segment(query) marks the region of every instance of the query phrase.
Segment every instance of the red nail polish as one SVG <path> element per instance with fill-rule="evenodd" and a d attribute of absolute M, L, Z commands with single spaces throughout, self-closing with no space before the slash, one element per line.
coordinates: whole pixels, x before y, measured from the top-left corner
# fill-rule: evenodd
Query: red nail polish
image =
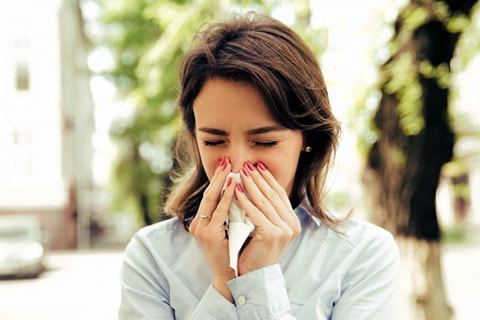
<path fill-rule="evenodd" d="M 242 184 L 238 184 L 237 183 L 236 188 L 238 191 L 243 193 L 243 189 L 241 185 Z"/>
<path fill-rule="evenodd" d="M 247 167 L 243 167 L 242 170 L 243 174 L 248 177 L 250 176 L 250 174 L 246 168 Z"/>
<path fill-rule="evenodd" d="M 228 164 L 227 161 L 225 161 L 223 162 L 221 167 L 222 171 L 226 171 L 225 170 Z"/>
<path fill-rule="evenodd" d="M 255 169 L 253 165 L 249 160 L 248 162 L 247 160 L 246 165 L 250 171 L 254 171 L 254 169 Z"/>
<path fill-rule="evenodd" d="M 217 159 L 216 166 L 214 167 L 218 168 L 220 166 L 221 162 L 220 158 L 218 161 Z"/>
<path fill-rule="evenodd" d="M 266 166 L 261 162 L 260 161 L 257 163 L 257 167 L 264 171 L 267 170 Z"/>
<path fill-rule="evenodd" d="M 230 177 L 229 178 L 227 181 L 227 186 L 228 188 L 231 184 L 233 179 Z"/>

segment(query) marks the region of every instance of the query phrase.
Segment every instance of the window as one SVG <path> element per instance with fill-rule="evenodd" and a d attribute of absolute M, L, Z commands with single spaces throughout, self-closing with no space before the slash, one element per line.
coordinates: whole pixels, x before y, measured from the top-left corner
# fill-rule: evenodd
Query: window
<path fill-rule="evenodd" d="M 16 89 L 22 91 L 28 91 L 30 86 L 30 81 L 28 63 L 25 61 L 17 60 L 16 63 L 16 68 L 15 72 L 16 76 Z"/>
<path fill-rule="evenodd" d="M 26 91 L 30 90 L 30 43 L 27 38 L 21 37 L 17 37 L 14 42 L 15 72 L 15 88 L 20 91 Z"/>

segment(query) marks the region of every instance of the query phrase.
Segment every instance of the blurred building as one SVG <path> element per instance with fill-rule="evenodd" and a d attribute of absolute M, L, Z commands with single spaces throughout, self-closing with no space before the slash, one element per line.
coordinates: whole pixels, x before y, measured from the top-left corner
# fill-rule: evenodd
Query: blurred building
<path fill-rule="evenodd" d="M 50 249 L 64 249 L 88 246 L 91 205 L 92 181 L 91 166 L 92 150 L 91 137 L 94 127 L 92 101 L 89 88 L 89 76 L 86 63 L 87 55 L 87 42 L 83 33 L 81 16 L 77 0 L 52 0 L 46 1 L 18 0 L 0 2 L 0 183 L 0 214 L 32 213 L 40 217 L 43 227 L 49 235 Z"/>

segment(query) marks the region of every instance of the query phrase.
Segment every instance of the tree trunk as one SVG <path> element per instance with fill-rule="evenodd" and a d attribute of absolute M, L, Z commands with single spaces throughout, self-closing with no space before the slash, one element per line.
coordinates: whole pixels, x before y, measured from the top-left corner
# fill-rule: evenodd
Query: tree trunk
<path fill-rule="evenodd" d="M 468 16 L 476 1 L 450 1 L 412 0 L 401 12 L 395 24 L 395 36 L 391 43 L 395 51 L 390 59 L 380 69 L 380 82 L 381 99 L 374 121 L 379 136 L 369 151 L 364 179 L 368 187 L 373 221 L 389 230 L 397 236 L 410 285 L 404 285 L 407 297 L 407 312 L 414 319 L 450 319 L 452 312 L 446 301 L 441 270 L 440 230 L 437 218 L 435 198 L 442 166 L 452 158 L 454 138 L 449 122 L 448 109 L 450 64 L 461 30 L 447 29 L 447 21 L 459 13 Z"/>
<path fill-rule="evenodd" d="M 402 296 L 401 318 L 408 320 L 426 320 L 430 319 L 441 320 L 447 320 L 452 319 L 454 312 L 452 308 L 446 301 L 445 289 L 443 283 L 443 273 L 441 261 L 441 242 L 424 240 L 412 237 L 403 237 L 399 236 L 396 239 L 400 249 L 402 260 L 401 288 Z"/>

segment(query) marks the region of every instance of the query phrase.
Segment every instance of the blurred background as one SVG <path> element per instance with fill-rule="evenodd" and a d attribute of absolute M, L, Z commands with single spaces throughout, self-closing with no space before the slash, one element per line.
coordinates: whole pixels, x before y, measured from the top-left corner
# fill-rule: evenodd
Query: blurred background
<path fill-rule="evenodd" d="M 480 11 L 479 1 L 353 0 L 319 1 L 297 0 L 224 0 L 215 2 L 203 0 L 21 0 L 0 2 L 0 319 L 115 319 L 119 301 L 118 277 L 122 252 L 131 235 L 141 227 L 166 218 L 159 209 L 170 185 L 169 173 L 175 164 L 171 151 L 180 123 L 175 104 L 178 62 L 201 23 L 228 17 L 232 12 L 254 10 L 274 16 L 294 28 L 306 40 L 319 59 L 329 90 L 332 107 L 343 124 L 343 135 L 329 182 L 327 201 L 332 211 L 344 213 L 354 208 L 354 215 L 382 226 L 394 234 L 402 254 L 402 319 L 480 319 L 477 289 L 480 285 Z"/>

